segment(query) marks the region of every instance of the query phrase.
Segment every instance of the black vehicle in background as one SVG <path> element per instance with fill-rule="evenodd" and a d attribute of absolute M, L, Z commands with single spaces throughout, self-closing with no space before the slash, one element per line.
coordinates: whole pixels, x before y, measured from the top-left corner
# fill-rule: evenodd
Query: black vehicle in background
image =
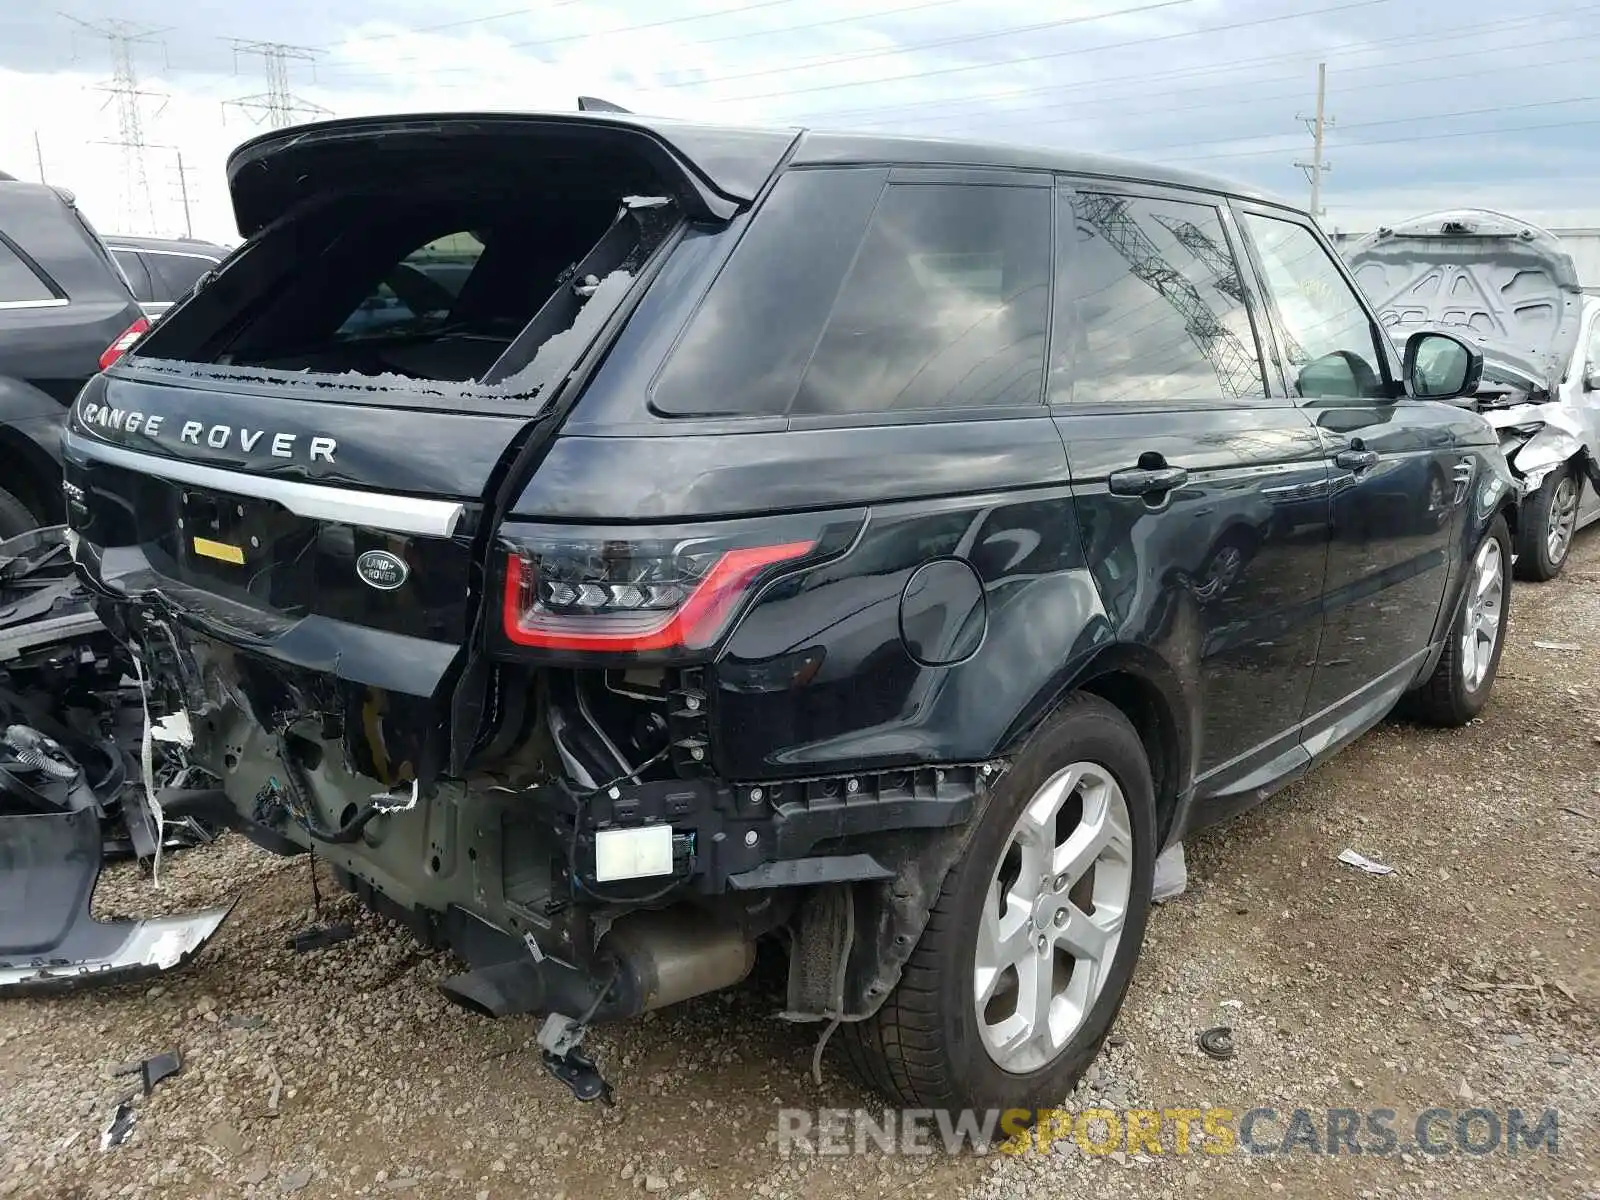
<path fill-rule="evenodd" d="M 0 479 L 0 539 L 63 519 L 58 443 L 68 404 L 100 366 L 100 358 L 115 341 L 143 330 L 141 312 L 106 248 L 65 189 L 23 182 L 0 173 L 0 452 L 6 468 Z"/>
<path fill-rule="evenodd" d="M 764 938 L 791 955 L 785 1016 L 833 1028 L 864 1077 L 903 1104 L 941 1108 L 1051 1105 L 1065 1096 L 1112 1026 L 1143 940 L 1156 853 L 1189 831 L 1263 800 L 1403 704 L 1423 721 L 1465 723 L 1488 699 L 1505 631 L 1515 493 L 1489 424 L 1448 400 L 1473 392 L 1483 361 L 1466 343 L 1430 330 L 1395 354 L 1337 256 L 1303 211 L 1209 178 L 1096 157 L 968 143 L 710 127 L 590 114 L 361 118 L 270 133 L 241 146 L 228 165 L 243 249 L 78 397 L 66 442 L 69 512 L 80 572 L 168 698 L 189 710 L 196 746 L 236 824 L 281 853 L 315 850 L 361 895 L 466 960 L 444 992 L 478 1013 L 542 1012 L 546 1064 L 582 1097 L 605 1090 L 577 1044 L 588 1020 L 622 1017 L 739 982 Z"/>
<path fill-rule="evenodd" d="M 153 319 L 187 295 L 207 272 L 215 268 L 229 253 L 225 247 L 197 239 L 134 237 L 123 235 L 108 235 L 104 240 L 128 281 L 145 314 Z"/>

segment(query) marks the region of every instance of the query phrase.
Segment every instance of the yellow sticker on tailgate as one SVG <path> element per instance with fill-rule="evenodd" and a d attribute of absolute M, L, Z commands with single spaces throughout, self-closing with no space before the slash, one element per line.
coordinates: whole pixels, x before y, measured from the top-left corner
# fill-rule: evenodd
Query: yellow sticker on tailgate
<path fill-rule="evenodd" d="M 194 552 L 199 555 L 236 565 L 243 565 L 245 561 L 244 549 L 237 546 L 196 536 L 192 539 Z"/>

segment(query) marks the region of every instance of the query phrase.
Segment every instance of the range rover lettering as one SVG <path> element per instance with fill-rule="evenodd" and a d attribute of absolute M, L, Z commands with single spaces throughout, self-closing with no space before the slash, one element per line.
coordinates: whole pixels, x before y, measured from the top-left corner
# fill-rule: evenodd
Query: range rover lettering
<path fill-rule="evenodd" d="M 195 748 L 235 826 L 277 852 L 322 855 L 351 889 L 463 960 L 444 993 L 479 1014 L 542 1013 L 539 1041 L 549 1068 L 584 1099 L 606 1091 L 580 1040 L 588 1026 L 739 984 L 765 941 L 789 955 L 784 1016 L 818 1024 L 868 1081 L 901 1103 L 938 1108 L 1049 1105 L 1064 1096 L 1110 1030 L 1139 954 L 1159 850 L 1281 789 L 1402 704 L 1421 720 L 1458 725 L 1480 711 L 1492 686 L 1507 616 L 1511 483 L 1492 428 L 1452 398 L 1473 394 L 1483 361 L 1469 345 L 1430 329 L 1396 352 L 1317 227 L 1302 211 L 1210 178 L 1090 156 L 972 143 L 714 127 L 587 114 L 360 118 L 271 132 L 237 149 L 228 168 L 243 247 L 78 397 L 65 445 L 77 566 L 156 689 L 189 712 Z"/>

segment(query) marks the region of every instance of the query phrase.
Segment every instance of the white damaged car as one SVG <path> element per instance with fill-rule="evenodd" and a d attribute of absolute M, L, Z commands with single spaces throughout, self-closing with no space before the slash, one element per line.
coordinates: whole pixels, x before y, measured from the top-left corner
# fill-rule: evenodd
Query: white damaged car
<path fill-rule="evenodd" d="M 1600 297 L 1584 295 L 1572 256 L 1552 233 L 1519 219 L 1493 211 L 1464 209 L 1423 215 L 1369 234 L 1344 253 L 1390 337 L 1398 346 L 1419 329 L 1434 328 L 1475 339 L 1484 351 L 1485 369 L 1474 403 L 1500 434 L 1502 449 L 1524 492 L 1515 530 L 1518 577 L 1541 581 L 1555 577 L 1565 564 L 1575 532 L 1600 518 L 1600 468 L 1594 455 L 1600 446 Z"/>

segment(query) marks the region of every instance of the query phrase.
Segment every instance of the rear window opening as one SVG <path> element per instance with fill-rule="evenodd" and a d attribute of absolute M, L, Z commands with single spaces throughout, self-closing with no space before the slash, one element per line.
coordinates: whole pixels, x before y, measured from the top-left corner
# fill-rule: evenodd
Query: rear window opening
<path fill-rule="evenodd" d="M 177 310 L 142 344 L 135 365 L 171 370 L 179 364 L 206 364 L 210 376 L 246 374 L 270 383 L 353 375 L 395 389 L 416 381 L 484 386 L 524 400 L 541 395 L 560 374 L 549 361 L 556 356 L 569 366 L 626 293 L 634 276 L 680 221 L 680 211 L 661 183 L 640 167 L 534 160 L 515 171 L 449 172 L 430 182 L 424 169 L 385 185 L 327 189 L 258 235 L 193 301 Z"/>

